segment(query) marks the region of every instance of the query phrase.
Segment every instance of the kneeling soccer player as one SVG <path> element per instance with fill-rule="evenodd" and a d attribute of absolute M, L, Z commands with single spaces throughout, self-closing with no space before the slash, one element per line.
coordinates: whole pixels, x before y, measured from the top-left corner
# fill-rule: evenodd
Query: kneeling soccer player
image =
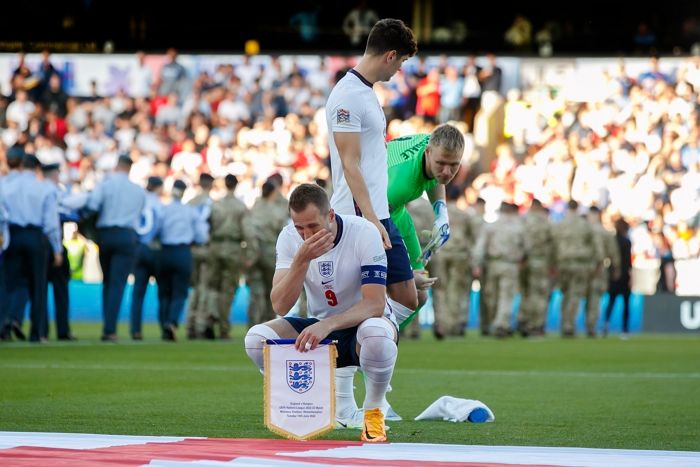
<path fill-rule="evenodd" d="M 277 261 L 271 296 L 273 307 L 278 315 L 285 316 L 293 308 L 304 286 L 308 302 L 307 318 L 288 317 L 253 326 L 245 337 L 246 353 L 262 371 L 263 365 L 263 339 L 296 338 L 295 347 L 300 352 L 315 348 L 325 337 L 338 341 L 337 367 L 359 366 L 365 374 L 366 395 L 364 402 L 364 419 L 361 440 L 371 442 L 387 441 L 382 405 L 394 368 L 398 352 L 396 343 L 398 334 L 396 322 L 386 300 L 386 255 L 380 235 L 372 223 L 360 217 L 336 215 L 330 207 L 326 192 L 318 185 L 304 184 L 296 188 L 290 196 L 289 209 L 292 222 L 283 229 L 277 240 Z"/>

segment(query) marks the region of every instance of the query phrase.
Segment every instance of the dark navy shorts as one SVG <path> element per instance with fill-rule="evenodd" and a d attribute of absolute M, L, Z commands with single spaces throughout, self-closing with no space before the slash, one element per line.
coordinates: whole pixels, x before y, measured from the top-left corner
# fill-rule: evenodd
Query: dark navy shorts
<path fill-rule="evenodd" d="M 326 338 L 332 340 L 337 340 L 336 348 L 338 353 L 336 364 L 338 368 L 350 366 L 360 366 L 359 357 L 356 351 L 357 345 L 357 340 L 356 335 L 357 331 L 357 327 L 354 327 L 331 332 Z M 313 318 L 285 317 L 284 319 L 288 321 L 297 332 L 301 333 L 305 328 L 314 324 L 320 320 Z"/>
<path fill-rule="evenodd" d="M 380 221 L 387 231 L 389 235 L 392 246 L 391 250 L 386 250 L 387 258 L 387 285 L 406 281 L 413 280 L 413 273 L 410 262 L 409 256 L 401 235 L 398 229 L 389 217 Z"/>

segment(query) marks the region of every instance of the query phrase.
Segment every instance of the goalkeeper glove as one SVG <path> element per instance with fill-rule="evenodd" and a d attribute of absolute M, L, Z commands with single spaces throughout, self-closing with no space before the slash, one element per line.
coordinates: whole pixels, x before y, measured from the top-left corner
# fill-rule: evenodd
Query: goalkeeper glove
<path fill-rule="evenodd" d="M 430 240 L 425 247 L 421 256 L 421 261 L 427 264 L 435 253 L 446 243 L 450 235 L 449 221 L 447 207 L 443 200 L 437 200 L 433 205 L 433 210 L 435 215 L 435 219 Z"/>

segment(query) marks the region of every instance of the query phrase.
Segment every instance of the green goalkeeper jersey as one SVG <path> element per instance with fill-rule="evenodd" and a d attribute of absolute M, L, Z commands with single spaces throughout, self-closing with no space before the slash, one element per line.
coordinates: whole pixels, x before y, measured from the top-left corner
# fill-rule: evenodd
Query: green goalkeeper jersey
<path fill-rule="evenodd" d="M 424 158 L 425 149 L 430 139 L 430 134 L 419 134 L 395 139 L 389 142 L 387 147 L 388 159 L 388 199 L 391 219 L 397 227 L 400 232 L 407 249 L 413 269 L 424 269 L 424 264 L 420 261 L 421 251 L 420 242 L 411 217 L 406 207 L 409 202 L 419 198 L 425 191 L 434 188 L 438 183 L 437 179 L 429 179 L 425 173 Z"/>

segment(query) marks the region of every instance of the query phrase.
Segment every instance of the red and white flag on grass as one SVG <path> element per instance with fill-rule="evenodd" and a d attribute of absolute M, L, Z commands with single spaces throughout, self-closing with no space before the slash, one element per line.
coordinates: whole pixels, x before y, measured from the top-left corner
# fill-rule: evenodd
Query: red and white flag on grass
<path fill-rule="evenodd" d="M 323 341 L 317 348 L 301 353 L 294 348 L 294 339 L 267 340 L 264 349 L 264 402 L 265 424 L 269 430 L 289 439 L 306 440 L 319 436 L 333 429 L 335 424 L 335 384 L 336 346 L 330 341 Z"/>

